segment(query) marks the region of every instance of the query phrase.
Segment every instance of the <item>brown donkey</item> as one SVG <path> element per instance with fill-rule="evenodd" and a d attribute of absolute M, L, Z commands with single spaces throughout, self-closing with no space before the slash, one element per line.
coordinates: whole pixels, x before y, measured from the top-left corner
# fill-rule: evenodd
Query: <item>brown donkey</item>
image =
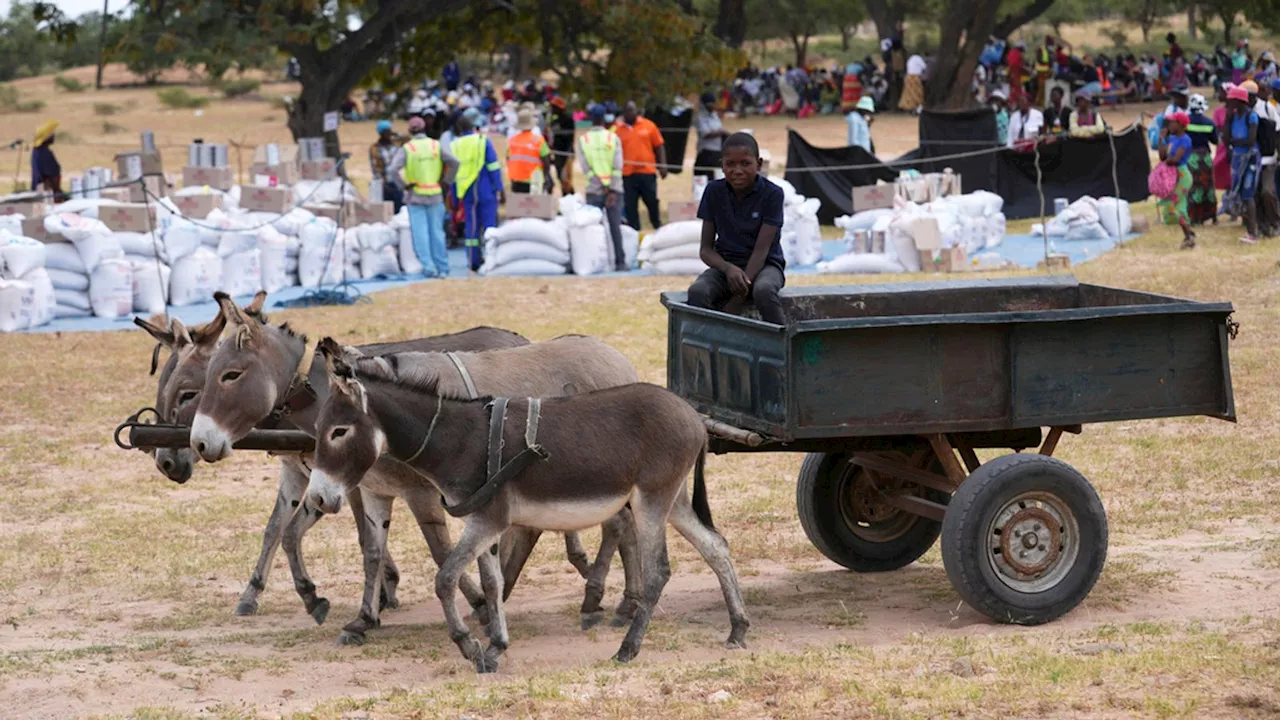
<path fill-rule="evenodd" d="M 421 483 L 433 482 L 455 515 L 469 511 L 461 538 L 436 575 L 436 589 L 455 644 L 480 672 L 493 672 L 509 642 L 502 600 L 502 580 L 498 557 L 489 550 L 511 525 L 551 530 L 577 530 L 606 522 L 627 504 L 632 508 L 644 579 L 644 596 L 615 659 L 626 663 L 637 655 L 652 612 L 670 575 L 664 530 L 668 521 L 696 548 L 718 576 L 732 622 L 727 646 L 742 647 L 749 624 L 725 539 L 714 530 L 706 497 L 704 470 L 707 438 L 702 419 L 685 401 L 661 387 L 639 384 L 553 399 L 452 399 L 436 393 L 436 383 L 398 384 L 357 375 L 343 358 L 341 347 L 328 338 L 319 345 L 330 374 L 330 391 L 316 422 L 317 451 L 308 489 L 308 502 L 329 513 L 339 508 L 346 491 L 362 482 L 370 468 L 387 454 L 421 470 Z M 488 649 L 472 637 L 453 600 L 466 567 L 478 558 L 490 619 Z M 690 468 L 695 471 L 692 503 L 684 489 Z"/>

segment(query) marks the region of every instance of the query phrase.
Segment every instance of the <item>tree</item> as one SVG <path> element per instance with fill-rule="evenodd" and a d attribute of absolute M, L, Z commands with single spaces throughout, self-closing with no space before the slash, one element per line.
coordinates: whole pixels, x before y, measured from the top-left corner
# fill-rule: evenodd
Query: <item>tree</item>
<path fill-rule="evenodd" d="M 749 36 L 759 39 L 771 39 L 780 35 L 791 41 L 795 56 L 795 65 L 803 67 L 806 63 L 809 44 L 812 37 L 825 31 L 840 31 L 855 25 L 865 17 L 863 10 L 857 3 L 846 0 L 748 0 L 747 5 L 748 24 L 752 31 Z"/>
<path fill-rule="evenodd" d="M 715 29 L 715 34 L 730 48 L 741 48 L 747 34 L 748 26 L 746 11 L 746 0 L 719 0 Z"/>
<path fill-rule="evenodd" d="M 1051 7 L 1043 14 L 1042 20 L 1050 25 L 1056 37 L 1062 37 L 1062 26 L 1066 24 L 1074 24 L 1085 20 L 1092 5 L 1085 0 L 1055 0 Z"/>
<path fill-rule="evenodd" d="M 1002 3 L 998 0 L 946 0 L 942 17 L 940 42 L 929 81 L 926 85 L 925 106 L 936 109 L 962 109 L 973 105 L 971 81 L 984 45 L 991 36 L 1006 38 L 1020 27 L 1037 18 L 1052 5 L 1053 0 L 1036 0 Z M 872 3 L 882 0 L 868 0 L 868 7 Z"/>
<path fill-rule="evenodd" d="M 1272 22 L 1278 9 L 1274 0 L 1201 0 L 1197 3 L 1203 30 L 1210 19 L 1217 18 L 1223 25 L 1222 42 L 1229 48 L 1233 40 L 1233 31 L 1240 16 L 1244 15 L 1250 20 L 1265 27 Z"/>
<path fill-rule="evenodd" d="M 1124 0 L 1120 9 L 1123 16 L 1138 25 L 1141 30 L 1144 44 L 1149 42 L 1149 34 L 1156 21 L 1161 18 L 1171 9 L 1170 4 L 1167 0 Z"/>

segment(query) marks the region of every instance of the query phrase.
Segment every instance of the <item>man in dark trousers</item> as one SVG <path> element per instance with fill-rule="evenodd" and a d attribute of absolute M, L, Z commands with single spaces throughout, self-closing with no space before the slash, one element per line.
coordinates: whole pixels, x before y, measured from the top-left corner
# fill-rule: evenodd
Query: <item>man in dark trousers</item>
<path fill-rule="evenodd" d="M 736 313 L 748 302 L 753 303 L 764 321 L 780 325 L 787 323 L 778 293 L 785 283 L 785 262 L 779 240 L 784 214 L 784 195 L 782 189 L 759 174 L 761 164 L 758 145 L 754 137 L 745 133 L 735 133 L 723 141 L 722 166 L 725 177 L 708 183 L 697 216 L 703 220 L 700 258 L 710 267 L 698 277 L 688 290 L 688 302 L 691 306 Z"/>

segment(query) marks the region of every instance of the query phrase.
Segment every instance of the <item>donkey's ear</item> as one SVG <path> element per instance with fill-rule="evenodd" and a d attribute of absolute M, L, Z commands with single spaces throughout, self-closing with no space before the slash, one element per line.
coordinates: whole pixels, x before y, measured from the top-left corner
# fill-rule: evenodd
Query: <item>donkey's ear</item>
<path fill-rule="evenodd" d="M 167 325 L 169 325 L 164 315 L 157 315 L 148 320 L 134 316 L 133 323 L 145 331 L 160 344 L 168 348 L 172 348 L 176 339 Z"/>
<path fill-rule="evenodd" d="M 352 378 L 352 371 L 350 366 L 343 356 L 343 347 L 331 337 L 325 337 L 317 344 L 317 349 L 325 359 L 326 367 L 330 375 L 335 378 Z"/>
<path fill-rule="evenodd" d="M 214 298 L 220 307 L 222 314 L 227 322 L 234 326 L 252 326 L 256 324 L 234 301 L 229 295 L 221 291 L 214 293 Z"/>
<path fill-rule="evenodd" d="M 171 330 L 174 337 L 174 343 L 173 347 L 175 351 L 180 350 L 190 345 L 195 344 L 191 334 L 179 318 L 173 318 L 171 322 Z"/>
<path fill-rule="evenodd" d="M 244 312 L 248 315 L 261 318 L 262 313 L 267 295 L 266 291 L 259 291 L 250 303 L 243 308 Z"/>
<path fill-rule="evenodd" d="M 201 347 L 209 347 L 217 343 L 227 325 L 226 314 L 220 309 L 218 314 L 207 324 L 189 329 L 191 341 Z"/>

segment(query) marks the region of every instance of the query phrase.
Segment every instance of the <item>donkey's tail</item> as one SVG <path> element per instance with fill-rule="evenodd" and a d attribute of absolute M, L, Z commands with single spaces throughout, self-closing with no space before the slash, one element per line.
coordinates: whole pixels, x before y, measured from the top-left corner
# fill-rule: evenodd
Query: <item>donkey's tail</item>
<path fill-rule="evenodd" d="M 692 500 L 692 507 L 700 522 L 709 529 L 715 530 L 707 497 L 705 482 L 705 462 L 707 449 L 705 442 L 696 461 L 694 471 L 694 482 Z"/>

